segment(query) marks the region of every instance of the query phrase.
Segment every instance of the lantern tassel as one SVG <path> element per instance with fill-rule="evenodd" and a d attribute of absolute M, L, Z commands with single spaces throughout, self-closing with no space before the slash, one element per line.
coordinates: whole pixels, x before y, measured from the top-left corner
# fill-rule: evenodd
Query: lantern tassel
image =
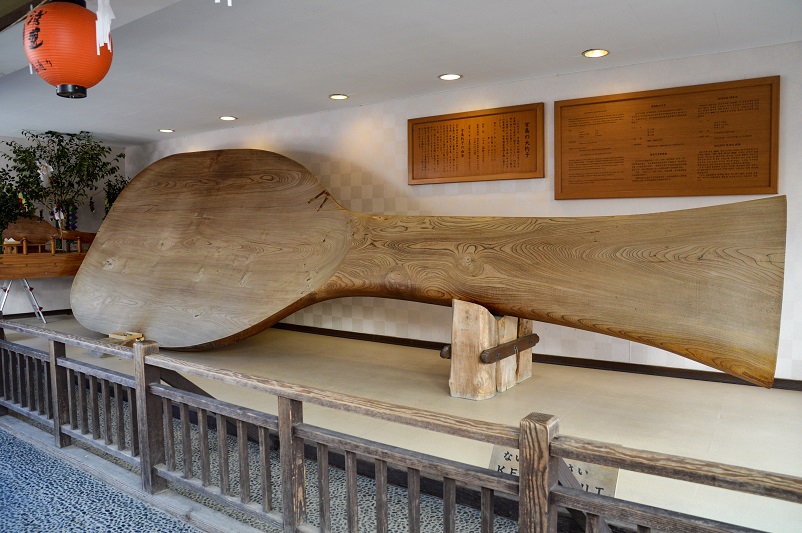
<path fill-rule="evenodd" d="M 100 56 L 100 48 L 105 45 L 111 53 L 112 49 L 110 34 L 111 21 L 116 18 L 110 6 L 110 0 L 99 0 L 98 5 L 96 27 L 97 53 Z"/>

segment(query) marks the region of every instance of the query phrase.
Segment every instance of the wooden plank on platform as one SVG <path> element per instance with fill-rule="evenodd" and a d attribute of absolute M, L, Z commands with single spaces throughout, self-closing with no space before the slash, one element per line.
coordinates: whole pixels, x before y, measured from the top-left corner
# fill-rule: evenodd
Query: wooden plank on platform
<path fill-rule="evenodd" d="M 517 357 L 507 357 L 495 363 L 496 367 L 496 392 L 503 392 L 514 386 L 517 382 Z M 518 328 L 518 318 L 511 316 L 503 316 L 497 321 L 498 333 L 498 339 L 497 344 L 513 341 L 517 338 Z"/>
<path fill-rule="evenodd" d="M 452 351 L 449 387 L 451 396 L 479 400 L 493 397 L 496 392 L 496 365 L 488 365 L 481 362 L 479 355 L 482 351 L 498 344 L 498 328 L 496 320 L 488 310 L 479 305 L 455 299 L 452 304 L 453 310 L 452 337 Z"/>
<path fill-rule="evenodd" d="M 530 348 L 525 350 L 520 351 L 517 357 L 516 372 L 516 382 L 519 383 L 531 377 L 532 375 L 532 349 Z M 528 319 L 519 318 L 517 336 L 519 338 L 524 337 L 533 333 L 533 321 Z"/>

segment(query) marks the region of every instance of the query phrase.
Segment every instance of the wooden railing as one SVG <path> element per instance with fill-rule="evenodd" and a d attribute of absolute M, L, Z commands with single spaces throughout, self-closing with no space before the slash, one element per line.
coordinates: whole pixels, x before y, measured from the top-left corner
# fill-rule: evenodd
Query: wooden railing
<path fill-rule="evenodd" d="M 493 531 L 495 494 L 517 497 L 519 532 L 557 531 L 557 508 L 565 507 L 584 522 L 587 531 L 605 531 L 607 519 L 635 525 L 640 533 L 655 529 L 673 531 L 752 531 L 741 527 L 582 491 L 561 462 L 566 458 L 802 503 L 802 478 L 635 449 L 559 435 L 558 419 L 532 412 L 515 427 L 442 414 L 211 367 L 159 353 L 156 343 L 144 341 L 127 348 L 0 319 L 0 415 L 10 410 L 52 428 L 56 446 L 68 446 L 74 439 L 140 467 L 143 487 L 154 494 L 172 483 L 265 522 L 279 525 L 286 531 L 331 531 L 329 458 L 332 451 L 344 455 L 348 531 L 357 531 L 359 521 L 357 499 L 357 460 L 372 462 L 375 479 L 376 531 L 397 530 L 387 508 L 388 468 L 406 470 L 408 531 L 420 531 L 421 476 L 442 479 L 443 531 L 455 531 L 457 486 L 474 487 L 481 495 L 480 512 L 481 532 Z M 392 446 L 305 423 L 302 412 L 306 403 L 388 421 L 416 428 L 519 449 L 519 477 Z M 177 372 L 277 396 L 278 415 L 268 414 L 217 400 L 194 390 L 162 384 Z M 134 360 L 134 377 L 67 358 L 66 344 Z M 312 526 L 307 519 L 305 446 L 314 448 L 318 474 L 318 523 Z M 49 340 L 49 353 L 4 340 L 4 328 Z M 251 490 L 251 455 L 257 455 L 259 477 Z M 238 457 L 233 470 L 228 460 Z M 191 458 L 199 456 L 197 469 Z M 234 449 L 228 445 L 233 432 Z"/>
<path fill-rule="evenodd" d="M 304 423 L 303 408 L 308 403 L 398 423 L 408 426 L 513 447 L 518 447 L 518 428 L 403 407 L 396 405 L 209 367 L 163 355 L 144 355 L 150 350 L 155 351 L 156 345 L 145 342 L 135 346 L 134 359 L 138 374 L 149 374 L 138 392 L 141 398 L 151 395 L 163 402 L 153 402 L 151 420 L 157 420 L 175 404 L 180 406 L 182 421 L 188 419 L 189 408 L 197 409 L 200 420 L 204 415 L 200 409 L 212 410 L 219 402 L 157 384 L 159 369 L 176 370 L 188 375 L 213 379 L 278 397 L 278 417 L 267 415 L 228 405 L 223 409 L 217 408 L 216 413 L 236 422 L 241 472 L 245 472 L 243 456 L 247 424 L 257 427 L 260 437 L 260 450 L 265 450 L 264 438 L 269 430 L 278 431 L 282 503 L 280 516 L 286 530 L 293 531 L 306 522 L 306 509 L 304 463 L 304 445 L 314 445 L 317 451 L 320 529 L 329 532 L 331 514 L 329 493 L 328 466 L 329 448 L 344 452 L 349 530 L 356 531 L 358 522 L 357 489 L 357 456 L 373 461 L 376 473 L 376 531 L 388 531 L 387 484 L 388 464 L 407 470 L 408 509 L 407 516 L 410 531 L 420 531 L 420 481 L 422 472 L 444 478 L 444 529 L 452 532 L 456 511 L 456 486 L 460 484 L 481 488 L 483 531 L 492 531 L 494 492 L 518 495 L 518 481 L 516 477 L 387 445 Z M 168 427 L 157 423 L 147 429 L 156 441 L 166 440 L 167 457 L 155 456 L 152 464 L 165 463 L 166 467 L 156 469 L 148 483 L 160 483 L 157 478 L 181 483 L 190 476 L 172 473 L 170 450 L 173 445 L 170 433 L 159 435 L 159 427 Z M 263 496 L 260 512 L 248 504 L 249 496 L 241 493 L 239 502 L 220 497 L 217 491 L 197 488 L 205 494 L 261 518 L 270 520 L 270 502 Z M 264 472 L 267 461 L 262 451 L 260 460 Z M 226 485 L 221 476 L 220 493 L 225 494 Z M 269 468 L 263 475 L 263 481 L 272 478 Z M 268 494 L 270 487 L 262 486 L 262 495 Z M 241 490 L 247 483 L 240 479 Z M 186 432 L 181 441 L 187 443 Z M 224 421 L 218 420 L 218 429 Z"/>

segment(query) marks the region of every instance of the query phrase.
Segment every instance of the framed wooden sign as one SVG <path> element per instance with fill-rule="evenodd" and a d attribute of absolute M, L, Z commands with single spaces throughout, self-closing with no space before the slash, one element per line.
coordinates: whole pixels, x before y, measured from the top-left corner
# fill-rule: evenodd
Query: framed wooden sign
<path fill-rule="evenodd" d="M 555 199 L 561 199 L 750 194 L 777 194 L 779 98 L 780 77 L 763 78 L 562 101 L 555 102 Z"/>
<path fill-rule="evenodd" d="M 543 103 L 523 105 L 413 119 L 408 120 L 408 183 L 412 185 L 434 183 L 532 178 L 544 178 L 543 117 Z"/>

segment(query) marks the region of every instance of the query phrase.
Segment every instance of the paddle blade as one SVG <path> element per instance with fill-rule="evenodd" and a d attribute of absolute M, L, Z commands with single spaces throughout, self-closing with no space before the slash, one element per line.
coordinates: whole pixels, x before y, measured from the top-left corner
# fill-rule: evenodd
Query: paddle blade
<path fill-rule="evenodd" d="M 228 344 L 262 330 L 305 304 L 305 297 L 331 277 L 350 245 L 350 216 L 303 166 L 281 155 L 258 150 L 225 150 L 177 154 L 155 162 L 134 178 L 114 204 L 76 276 L 71 293 L 72 311 L 79 322 L 89 329 L 107 334 L 116 331 L 136 331 L 168 348 L 203 349 Z"/>

